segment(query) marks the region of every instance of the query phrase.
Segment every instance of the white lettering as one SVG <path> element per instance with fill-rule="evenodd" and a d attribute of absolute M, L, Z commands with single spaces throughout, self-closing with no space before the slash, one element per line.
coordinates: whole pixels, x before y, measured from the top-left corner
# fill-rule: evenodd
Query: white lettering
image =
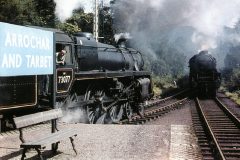
<path fill-rule="evenodd" d="M 38 37 L 36 39 L 36 48 L 41 48 L 42 44 L 41 46 L 41 39 L 42 38 Z"/>
<path fill-rule="evenodd" d="M 3 55 L 2 66 L 1 64 L 2 68 L 17 68 L 21 67 L 22 63 L 22 59 L 21 55 L 17 54 L 5 54 Z"/>
<path fill-rule="evenodd" d="M 15 57 L 14 59 L 15 55 L 10 54 L 8 55 L 8 59 L 9 67 L 12 68 L 14 66 L 15 62 Z"/>
<path fill-rule="evenodd" d="M 17 46 L 17 35 L 13 33 L 12 36 L 12 44 L 13 46 Z"/>
<path fill-rule="evenodd" d="M 36 44 L 35 46 L 36 43 L 36 40 L 33 40 L 37 38 L 32 36 L 31 36 L 31 42 L 30 40 L 31 44 L 31 48 L 36 48 Z"/>
<path fill-rule="evenodd" d="M 29 36 L 25 35 L 24 35 L 23 39 L 23 43 L 25 48 L 29 48 L 30 43 Z"/>
<path fill-rule="evenodd" d="M 50 48 L 50 43 L 48 38 L 45 38 L 45 46 L 46 48 L 44 49 L 49 50 Z"/>
<path fill-rule="evenodd" d="M 2 68 L 8 68 L 9 67 L 8 63 L 8 59 L 6 54 L 3 55 Z"/>
<path fill-rule="evenodd" d="M 11 41 L 12 43 L 10 34 L 11 33 L 7 32 L 5 43 L 6 48 L 8 46 L 12 46 Z"/>
<path fill-rule="evenodd" d="M 58 83 L 69 83 L 71 78 L 71 76 L 58 76 Z"/>
<path fill-rule="evenodd" d="M 27 68 L 30 68 L 30 59 L 31 55 L 25 55 L 25 56 L 27 59 Z"/>
<path fill-rule="evenodd" d="M 47 50 L 51 49 L 50 48 L 50 40 L 46 37 L 34 36 L 19 34 L 11 33 L 7 32 L 6 34 L 5 45 L 6 47 L 10 47 L 29 48 Z"/>
<path fill-rule="evenodd" d="M 42 48 L 46 49 L 45 40 L 46 39 L 42 39 L 42 43 L 40 44 L 42 44 Z"/>
<path fill-rule="evenodd" d="M 18 47 L 21 47 L 22 49 L 23 45 L 23 40 L 22 35 L 18 35 Z"/>
<path fill-rule="evenodd" d="M 51 67 L 51 56 L 40 56 L 26 55 L 27 61 L 27 68 L 47 68 Z"/>
<path fill-rule="evenodd" d="M 18 53 L 16 56 L 16 68 L 20 68 L 22 64 L 22 58 Z"/>

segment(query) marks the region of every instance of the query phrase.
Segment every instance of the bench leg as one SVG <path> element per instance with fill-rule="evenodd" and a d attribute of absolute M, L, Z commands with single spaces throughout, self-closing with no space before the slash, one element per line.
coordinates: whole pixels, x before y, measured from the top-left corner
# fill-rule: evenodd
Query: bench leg
<path fill-rule="evenodd" d="M 56 153 L 58 149 L 58 144 L 61 142 L 56 142 L 58 143 L 54 143 L 53 146 L 52 150 L 54 154 Z"/>
<path fill-rule="evenodd" d="M 75 148 L 74 140 L 71 136 L 70 139 L 70 140 L 74 151 L 77 156 L 77 150 Z"/>
<path fill-rule="evenodd" d="M 25 156 L 26 158 L 26 153 L 27 149 L 25 148 L 24 147 L 22 154 L 21 160 L 24 160 Z"/>
<path fill-rule="evenodd" d="M 2 121 L 3 115 L 0 115 L 0 134 L 2 132 L 3 128 Z"/>
<path fill-rule="evenodd" d="M 34 149 L 38 152 L 38 157 L 42 160 L 44 160 L 42 156 L 42 155 L 41 151 L 37 148 Z"/>

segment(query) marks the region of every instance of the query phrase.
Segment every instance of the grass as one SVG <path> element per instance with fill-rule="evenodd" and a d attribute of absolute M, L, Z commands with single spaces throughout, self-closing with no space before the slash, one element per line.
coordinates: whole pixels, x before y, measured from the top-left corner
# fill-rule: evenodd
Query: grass
<path fill-rule="evenodd" d="M 240 105 L 240 91 L 238 91 L 234 92 L 230 93 L 232 92 L 225 92 L 226 97 L 227 96 L 234 101 L 239 105 Z"/>

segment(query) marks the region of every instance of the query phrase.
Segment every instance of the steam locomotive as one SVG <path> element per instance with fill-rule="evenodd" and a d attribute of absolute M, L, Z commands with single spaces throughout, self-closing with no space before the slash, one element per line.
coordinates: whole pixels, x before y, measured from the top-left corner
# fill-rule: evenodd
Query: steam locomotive
<path fill-rule="evenodd" d="M 220 73 L 217 71 L 216 66 L 216 59 L 207 52 L 209 51 L 204 50 L 200 52 L 199 53 L 199 54 L 193 56 L 189 61 L 189 66 L 190 70 L 189 77 L 189 83 L 191 88 L 196 88 L 198 92 L 198 96 L 213 97 L 217 96 L 216 95 L 216 92 L 220 85 L 221 77 Z"/>
<path fill-rule="evenodd" d="M 31 109 L 35 110 L 47 108 L 52 105 L 54 94 L 57 106 L 61 106 L 65 110 L 70 110 L 75 108 L 79 108 L 84 111 L 84 115 L 87 123 L 116 123 L 123 118 L 127 118 L 131 119 L 132 114 L 135 112 L 142 116 L 144 110 L 143 103 L 153 96 L 151 77 L 150 73 L 143 70 L 144 62 L 141 53 L 133 49 L 124 46 L 125 39 L 121 39 L 117 47 L 110 45 L 97 42 L 90 33 L 85 33 L 81 32 L 71 36 L 59 30 L 39 27 L 33 27 L 36 29 L 49 31 L 54 33 L 54 38 L 53 47 L 57 53 L 64 52 L 53 56 L 56 57 L 56 70 L 55 81 L 52 83 L 54 76 L 50 74 L 46 75 L 27 75 L 0 77 L 0 115 L 3 115 L 3 119 L 8 119 L 12 116 L 18 113 L 23 113 Z M 51 89 L 55 87 L 55 92 Z"/>

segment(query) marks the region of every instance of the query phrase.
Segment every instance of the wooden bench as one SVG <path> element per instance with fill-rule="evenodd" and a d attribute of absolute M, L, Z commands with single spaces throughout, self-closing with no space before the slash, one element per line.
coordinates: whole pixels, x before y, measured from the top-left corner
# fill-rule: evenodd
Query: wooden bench
<path fill-rule="evenodd" d="M 53 109 L 51 110 L 42 112 L 14 118 L 15 125 L 17 129 L 19 129 L 20 134 L 19 137 L 22 142 L 23 143 L 19 146 L 24 149 L 23 150 L 21 160 L 24 160 L 25 156 L 27 150 L 31 149 L 35 149 L 37 152 L 40 159 L 43 160 L 42 154 L 42 150 L 46 148 L 46 145 L 51 144 L 52 144 L 52 151 L 55 153 L 57 151 L 60 140 L 67 138 L 70 138 L 71 143 L 73 149 L 77 156 L 77 152 L 75 148 L 74 141 L 73 137 L 77 137 L 77 130 L 73 129 L 66 129 L 59 131 L 57 127 L 56 120 L 61 117 L 63 116 L 62 110 L 60 109 Z M 40 138 L 30 141 L 26 141 L 23 137 L 23 129 L 32 125 L 37 124 L 42 122 L 51 121 L 52 119 L 52 133 L 47 134 Z M 58 132 L 54 132 L 55 129 Z"/>

